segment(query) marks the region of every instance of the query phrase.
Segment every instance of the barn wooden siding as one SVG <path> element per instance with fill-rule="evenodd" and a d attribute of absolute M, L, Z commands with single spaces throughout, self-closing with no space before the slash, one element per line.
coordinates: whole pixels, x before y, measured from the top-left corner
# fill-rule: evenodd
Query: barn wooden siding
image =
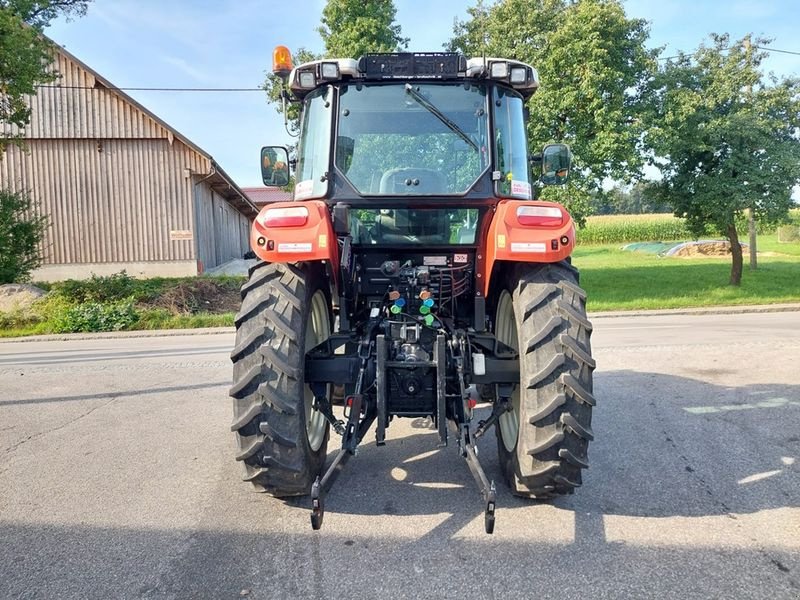
<path fill-rule="evenodd" d="M 36 96 L 30 98 L 31 122 L 24 132 L 0 123 L 0 130 L 24 137 L 26 149 L 11 147 L 0 160 L 0 185 L 29 192 L 42 214 L 50 215 L 50 224 L 43 242 L 44 265 L 119 262 L 202 260 L 205 269 L 244 254 L 249 243 L 241 231 L 249 229 L 250 220 L 238 211 L 252 212 L 246 201 L 235 198 L 239 210 L 234 209 L 221 195 L 205 187 L 223 183 L 219 174 L 208 180 L 217 170 L 210 157 L 176 133 L 127 96 L 109 89 L 109 84 L 64 51 L 58 51 L 54 65 L 62 76 L 54 85 L 40 88 Z M 235 186 L 228 184 L 221 187 L 230 201 Z M 196 206 L 205 212 L 195 214 Z M 202 198 L 208 196 L 208 208 Z"/>
<path fill-rule="evenodd" d="M 176 140 L 171 146 L 167 140 L 52 140 L 28 140 L 29 152 L 12 147 L 0 163 L 0 180 L 11 183 L 12 187 L 30 193 L 41 214 L 50 215 L 50 224 L 43 243 L 45 264 L 190 260 L 195 258 L 193 240 L 170 240 L 170 231 L 194 231 L 191 172 L 201 169 L 195 153 Z"/>

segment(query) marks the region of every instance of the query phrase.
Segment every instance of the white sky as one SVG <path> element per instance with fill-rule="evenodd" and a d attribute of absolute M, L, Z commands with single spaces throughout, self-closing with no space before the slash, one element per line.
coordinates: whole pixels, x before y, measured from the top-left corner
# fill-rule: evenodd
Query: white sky
<path fill-rule="evenodd" d="M 316 30 L 325 0 L 296 0 L 292 3 L 268 0 L 94 0 L 86 17 L 70 22 L 56 21 L 45 33 L 118 87 L 257 87 L 264 81 L 265 71 L 271 67 L 271 51 L 277 45 L 321 51 L 323 46 Z M 281 118 L 267 102 L 262 92 L 219 93 L 129 92 L 133 97 L 210 154 L 241 187 L 261 185 L 258 162 L 260 146 L 289 143 Z M 729 32 L 735 40 L 749 32 L 773 38 L 772 47 L 800 52 L 800 11 L 795 0 L 729 1 L 707 0 L 628 0 L 625 4 L 628 15 L 651 21 L 651 46 L 667 46 L 665 56 L 680 50 L 692 50 L 712 32 Z M 461 0 L 395 0 L 397 19 L 412 51 L 439 50 L 451 36 L 454 17 L 466 18 L 466 8 L 474 3 Z M 782 75 L 800 75 L 800 56 L 773 53 L 766 63 L 766 70 Z"/>

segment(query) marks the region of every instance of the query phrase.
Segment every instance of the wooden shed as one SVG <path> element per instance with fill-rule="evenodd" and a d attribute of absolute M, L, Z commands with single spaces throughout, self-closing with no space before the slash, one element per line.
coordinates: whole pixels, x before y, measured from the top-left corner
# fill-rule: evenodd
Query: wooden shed
<path fill-rule="evenodd" d="M 40 88 L 37 95 L 30 98 L 32 113 L 30 125 L 22 132 L 0 123 L 0 131 L 24 136 L 24 148 L 11 146 L 0 160 L 0 187 L 29 193 L 41 213 L 50 218 L 43 246 L 44 265 L 33 274 L 35 280 L 58 280 L 110 274 L 123 270 L 138 277 L 193 275 L 243 255 L 249 248 L 249 227 L 258 210 L 210 155 L 66 51 L 58 47 L 54 68 L 62 75 L 54 85 Z"/>

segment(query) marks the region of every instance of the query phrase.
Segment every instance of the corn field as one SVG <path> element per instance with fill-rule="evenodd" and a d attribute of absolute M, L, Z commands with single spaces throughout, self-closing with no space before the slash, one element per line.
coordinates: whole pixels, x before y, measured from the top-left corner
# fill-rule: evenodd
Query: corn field
<path fill-rule="evenodd" d="M 608 215 L 587 217 L 586 227 L 578 230 L 577 236 L 578 244 L 599 244 L 622 243 L 642 241 L 667 241 L 691 239 L 691 235 L 686 228 L 683 220 L 668 214 L 646 214 L 642 215 Z"/>
<path fill-rule="evenodd" d="M 693 240 L 694 236 L 686 228 L 684 220 L 669 214 L 642 214 L 638 215 L 613 215 L 591 216 L 587 218 L 586 226 L 577 231 L 577 243 L 585 245 L 639 242 L 676 241 Z M 792 209 L 790 213 L 790 221 L 795 224 L 800 224 L 800 209 Z M 759 225 L 758 234 L 767 234 L 776 232 L 776 226 L 767 227 Z M 737 224 L 737 230 L 746 236 L 747 224 L 743 219 L 741 224 Z M 708 237 L 716 237 L 712 232 Z"/>

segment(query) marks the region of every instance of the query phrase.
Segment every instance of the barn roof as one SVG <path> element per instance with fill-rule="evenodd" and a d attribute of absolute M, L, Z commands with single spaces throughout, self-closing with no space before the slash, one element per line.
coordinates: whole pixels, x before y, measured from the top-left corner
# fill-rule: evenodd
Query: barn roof
<path fill-rule="evenodd" d="M 175 139 L 208 161 L 210 168 L 207 172 L 198 173 L 212 189 L 222 196 L 238 211 L 248 217 L 253 218 L 258 214 L 258 209 L 242 190 L 214 159 L 212 155 L 204 150 L 139 102 L 113 84 L 89 66 L 62 47 L 51 40 L 57 52 L 83 70 L 90 74 L 94 80 L 94 88 L 116 95 L 124 102 L 135 108 L 166 131 L 170 143 Z M 57 84 L 51 87 L 59 88 Z"/>

